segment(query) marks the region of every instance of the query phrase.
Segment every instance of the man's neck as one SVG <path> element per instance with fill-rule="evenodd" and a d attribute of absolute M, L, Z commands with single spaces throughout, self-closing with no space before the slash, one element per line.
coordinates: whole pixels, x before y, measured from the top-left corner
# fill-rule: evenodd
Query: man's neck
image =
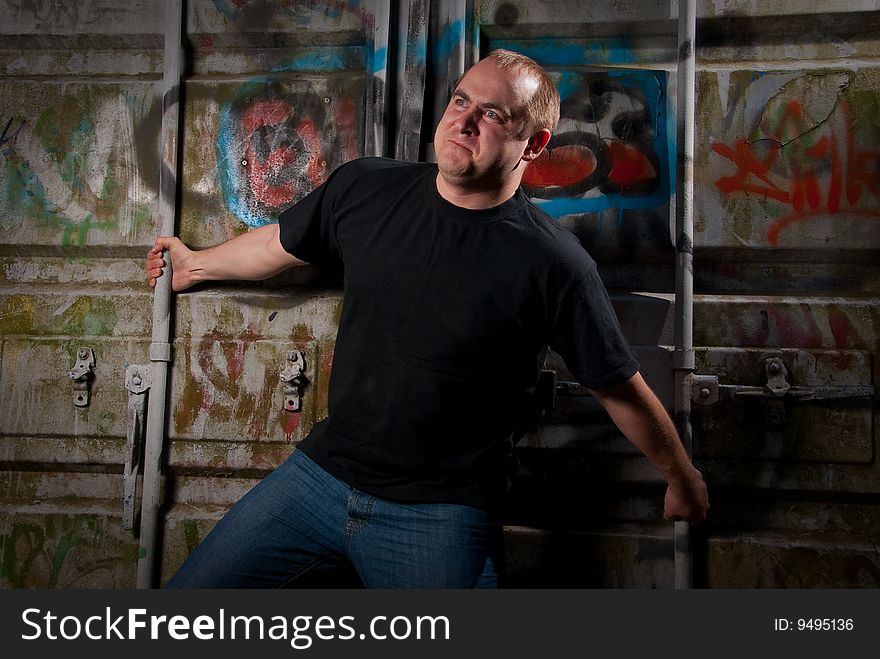
<path fill-rule="evenodd" d="M 436 180 L 436 187 L 441 197 L 456 206 L 472 210 L 479 210 L 492 208 L 501 204 L 513 197 L 519 184 L 519 180 L 512 180 L 501 186 L 487 190 L 471 188 L 451 183 L 444 178 L 439 171 Z"/>

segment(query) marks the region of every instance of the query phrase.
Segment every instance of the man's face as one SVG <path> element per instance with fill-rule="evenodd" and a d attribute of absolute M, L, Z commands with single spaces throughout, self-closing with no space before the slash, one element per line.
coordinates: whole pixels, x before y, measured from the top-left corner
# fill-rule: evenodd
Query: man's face
<path fill-rule="evenodd" d="M 528 145 L 528 136 L 521 135 L 525 125 L 525 106 L 537 89 L 538 83 L 533 77 L 497 67 L 490 58 L 480 62 L 470 69 L 459 83 L 435 131 L 434 144 L 440 173 L 448 183 L 475 188 L 493 188 L 514 176 L 515 169 Z M 517 171 L 520 176 L 525 167 L 524 163 Z"/>

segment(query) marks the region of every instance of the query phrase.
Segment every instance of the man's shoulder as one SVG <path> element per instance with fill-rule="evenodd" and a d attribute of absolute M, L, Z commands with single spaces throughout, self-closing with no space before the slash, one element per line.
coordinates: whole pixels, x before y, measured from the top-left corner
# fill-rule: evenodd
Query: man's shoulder
<path fill-rule="evenodd" d="M 423 163 L 403 161 L 385 157 L 361 157 L 348 162 L 340 166 L 339 171 L 348 174 L 362 175 L 380 172 L 390 175 L 397 175 L 404 176 L 410 173 L 424 172 L 434 166 L 430 163 Z"/>
<path fill-rule="evenodd" d="M 334 171 L 328 184 L 328 191 L 332 199 L 335 210 L 339 212 L 357 212 L 388 204 L 390 200 L 404 194 L 411 194 L 417 187 L 416 183 L 430 173 L 430 168 L 436 166 L 429 163 L 416 163 L 381 157 L 365 157 L 346 162 Z"/>
<path fill-rule="evenodd" d="M 592 258 L 584 247 L 573 233 L 561 225 L 558 219 L 551 216 L 530 200 L 526 198 L 524 208 L 526 215 L 529 219 L 530 233 L 533 249 L 542 251 L 545 256 L 569 265 L 576 265 L 580 267 L 591 267 L 594 263 Z"/>

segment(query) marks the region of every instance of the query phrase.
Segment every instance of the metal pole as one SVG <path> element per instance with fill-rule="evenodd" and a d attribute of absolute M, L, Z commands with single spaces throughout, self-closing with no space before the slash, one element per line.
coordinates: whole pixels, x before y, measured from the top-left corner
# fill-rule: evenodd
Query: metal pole
<path fill-rule="evenodd" d="M 695 365 L 693 346 L 693 194 L 694 154 L 695 74 L 696 0 L 679 0 L 677 94 L 676 234 L 675 241 L 677 253 L 676 270 L 676 296 L 675 351 L 673 357 L 675 381 L 675 421 L 688 455 L 692 457 L 692 439 L 690 418 L 691 404 L 691 383 Z M 687 522 L 677 520 L 674 524 L 674 588 L 685 589 L 692 587 L 692 562 L 690 528 Z"/>
<path fill-rule="evenodd" d="M 152 341 L 150 346 L 151 378 L 152 385 L 149 397 L 145 444 L 143 488 L 138 559 L 137 588 L 143 589 L 156 587 L 155 573 L 161 548 L 158 544 L 158 516 L 161 499 L 161 467 L 166 419 L 166 395 L 169 363 L 171 359 L 170 328 L 171 300 L 171 269 L 167 257 L 165 272 L 156 283 L 153 301 Z M 166 0 L 165 17 L 164 70 L 162 92 L 163 111 L 160 146 L 162 154 L 159 176 L 159 214 L 161 222 L 160 235 L 173 235 L 176 211 L 180 83 L 182 67 L 182 42 L 183 0 Z"/>

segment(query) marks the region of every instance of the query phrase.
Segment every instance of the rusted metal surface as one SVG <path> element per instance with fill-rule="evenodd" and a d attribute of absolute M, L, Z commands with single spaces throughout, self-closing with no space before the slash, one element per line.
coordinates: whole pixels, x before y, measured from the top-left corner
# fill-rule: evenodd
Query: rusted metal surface
<path fill-rule="evenodd" d="M 874 226 L 880 211 L 880 192 L 876 184 L 876 167 L 880 161 L 874 117 L 880 104 L 880 76 L 875 68 L 842 69 L 838 66 L 805 70 L 746 70 L 705 72 L 701 77 L 700 134 L 706 146 L 697 162 L 704 170 L 697 238 L 704 246 L 742 246 L 799 249 L 878 249 L 880 240 Z"/>
<path fill-rule="evenodd" d="M 198 0 L 187 3 L 188 73 L 184 91 L 181 236 L 201 248 L 271 221 L 342 162 L 367 152 L 430 159 L 429 133 L 459 73 L 480 54 L 497 45 L 523 51 L 548 64 L 564 93 L 564 119 L 555 149 L 566 167 L 532 172 L 530 191 L 594 254 L 649 381 L 672 410 L 673 278 L 672 195 L 676 77 L 675 19 L 667 2 L 532 2 L 528 0 L 409 0 L 395 25 L 377 24 L 376 2 L 266 3 Z M 142 256 L 158 231 L 162 52 L 161 4 L 131 2 L 53 3 L 21 1 L 0 28 L 6 47 L 0 55 L 0 559 L 0 587 L 132 588 L 138 545 L 121 523 L 128 408 L 125 368 L 149 361 L 149 291 L 143 283 Z M 694 340 L 698 373 L 717 376 L 720 385 L 765 386 L 764 358 L 780 355 L 791 387 L 876 386 L 880 282 L 877 253 L 880 77 L 872 59 L 880 53 L 880 9 L 871 3 L 843 13 L 776 0 L 747 4 L 698 1 Z M 338 284 L 305 267 L 263 283 L 197 289 L 177 296 L 167 458 L 161 483 L 165 504 L 162 581 L 167 579 L 230 505 L 281 462 L 324 414 L 342 296 Z M 713 495 L 711 523 L 694 538 L 697 584 L 712 587 L 879 587 L 880 575 L 875 399 L 766 402 L 733 398 L 695 411 L 695 454 Z M 660 520 L 663 483 L 655 469 L 613 428 L 596 402 L 582 393 L 556 396 L 556 408 L 522 439 L 507 513 L 510 586 L 672 587 L 672 533 Z M 299 413 L 286 411 L 280 371 L 290 350 L 304 350 L 307 381 Z M 84 345 L 96 353 L 88 407 L 75 407 L 68 373 Z M 591 153 L 602 179 L 584 175 Z M 561 383 L 569 380 L 562 363 L 550 361 Z"/>
<path fill-rule="evenodd" d="M 187 145 L 183 154 L 183 196 L 180 236 L 186 243 L 199 247 L 206 247 L 252 228 L 274 221 L 283 209 L 302 198 L 312 189 L 325 180 L 336 167 L 361 153 L 363 140 L 360 111 L 364 89 L 364 74 L 349 73 L 320 79 L 294 74 L 281 74 L 246 78 L 235 82 L 191 81 L 187 83 L 184 133 Z"/>
<path fill-rule="evenodd" d="M 12 33 L 20 54 L 3 53 L 3 87 L 0 166 L 0 214 L 5 240 L 0 249 L 0 465 L 4 489 L 0 494 L 2 586 L 10 587 L 134 587 L 137 546 L 122 519 L 124 497 L 132 498 L 137 472 L 122 475 L 131 452 L 126 368 L 148 361 L 150 292 L 143 281 L 143 255 L 157 233 L 162 105 L 156 79 L 162 69 L 160 11 L 119 9 L 120 23 L 108 20 L 113 8 L 95 3 L 59 31 L 36 3 L 28 3 Z M 239 3 L 188 2 L 194 76 L 185 83 L 182 238 L 199 248 L 268 222 L 326 178 L 338 164 L 364 153 L 367 137 L 379 134 L 364 119 L 365 96 L 374 93 L 379 62 L 388 52 L 377 40 L 390 26 L 377 24 L 367 4 L 326 1 L 303 6 L 243 6 Z M 177 301 L 167 463 L 159 486 L 170 507 L 166 572 L 192 548 L 190 531 L 175 545 L 174 523 L 179 518 L 187 529 L 208 513 L 216 516 L 240 496 L 221 498 L 227 483 L 253 483 L 280 463 L 326 410 L 328 381 L 341 300 L 338 290 L 308 268 L 275 279 L 264 288 L 238 287 L 188 293 Z M 285 410 L 280 368 L 291 349 L 306 351 L 307 379 L 300 411 Z M 95 351 L 89 406 L 73 408 L 69 374 L 83 345 Z M 118 43 L 103 24 L 135 35 Z M 371 102 L 377 121 L 385 121 L 384 109 Z"/>
<path fill-rule="evenodd" d="M 149 82 L 103 83 L 56 81 L 50 79 L 39 84 L 12 80 L 0 81 L 4 102 L 2 123 L 6 126 L 0 160 L 0 182 L 2 189 L 0 220 L 5 228 L 4 242 L 8 245 L 34 246 L 53 245 L 70 248 L 98 245 L 119 245 L 145 244 L 155 229 L 153 210 L 157 182 L 153 170 L 140 165 L 158 143 L 158 124 L 153 123 L 147 110 L 156 100 Z"/>

